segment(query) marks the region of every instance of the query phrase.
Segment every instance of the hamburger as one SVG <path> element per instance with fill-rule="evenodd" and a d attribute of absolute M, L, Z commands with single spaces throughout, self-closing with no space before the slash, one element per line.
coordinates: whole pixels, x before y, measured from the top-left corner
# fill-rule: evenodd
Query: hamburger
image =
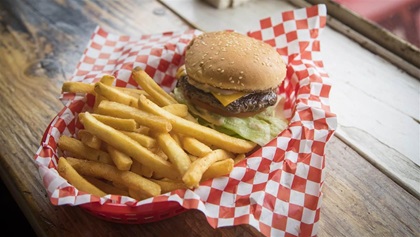
<path fill-rule="evenodd" d="M 237 136 L 255 142 L 260 145 L 264 145 L 274 138 L 287 126 L 287 122 L 279 111 L 280 99 L 277 92 L 286 75 L 286 67 L 282 58 L 275 49 L 265 42 L 231 31 L 217 31 L 204 33 L 194 38 L 189 44 L 186 49 L 184 64 L 178 69 L 176 86 L 173 92 L 177 101 L 186 104 L 193 115 L 203 124 L 230 135 Z"/>

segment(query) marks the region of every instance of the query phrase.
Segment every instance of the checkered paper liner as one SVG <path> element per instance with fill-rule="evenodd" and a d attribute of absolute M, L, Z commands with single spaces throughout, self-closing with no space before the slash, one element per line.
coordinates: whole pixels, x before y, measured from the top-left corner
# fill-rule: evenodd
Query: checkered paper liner
<path fill-rule="evenodd" d="M 266 42 L 273 46 L 283 57 L 287 65 L 287 75 L 278 92 L 285 98 L 284 112 L 289 121 L 289 126 L 279 136 L 235 166 L 230 175 L 203 182 L 195 190 L 178 190 L 155 197 L 140 201 L 125 196 L 109 195 L 100 198 L 78 190 L 57 174 L 56 167 L 60 152 L 57 148 L 58 138 L 62 135 L 74 135 L 82 126 L 77 119 L 77 114 L 91 108 L 95 97 L 68 93 L 61 96 L 64 107 L 52 121 L 46 130 L 40 146 L 34 157 L 39 167 L 40 175 L 53 205 L 70 205 L 74 206 L 96 202 L 105 205 L 109 203 L 138 207 L 152 203 L 175 201 L 187 209 L 198 209 L 204 213 L 210 225 L 215 228 L 249 223 L 266 236 L 313 236 L 317 235 L 322 195 L 321 189 L 324 181 L 325 155 L 325 147 L 337 126 L 336 116 L 330 111 L 329 94 L 332 83 L 324 69 L 320 49 L 320 34 L 326 23 L 326 8 L 323 4 L 285 12 L 260 20 L 260 28 L 248 31 L 248 35 Z M 172 90 L 176 83 L 174 76 L 178 67 L 183 63 L 186 46 L 193 37 L 202 33 L 197 30 L 189 30 L 181 32 L 169 32 L 133 37 L 108 33 L 97 26 L 71 80 L 89 83 L 99 81 L 103 74 L 113 74 L 117 79 L 114 85 L 134 88 L 139 87 L 130 75 L 134 66 L 141 66 L 161 86 L 168 92 Z"/>

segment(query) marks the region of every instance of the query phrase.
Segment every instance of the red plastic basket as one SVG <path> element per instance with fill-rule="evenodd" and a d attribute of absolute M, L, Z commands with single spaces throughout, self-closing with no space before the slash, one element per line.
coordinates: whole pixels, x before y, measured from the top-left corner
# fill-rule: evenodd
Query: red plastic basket
<path fill-rule="evenodd" d="M 98 202 L 91 202 L 78 205 L 81 208 L 92 215 L 104 220 L 118 223 L 131 224 L 138 224 L 154 222 L 166 219 L 177 215 L 186 211 L 187 209 L 181 206 L 178 202 L 172 201 L 160 201 L 158 202 L 147 203 L 140 206 L 132 206 L 124 204 L 105 202 L 107 203 L 102 204 Z M 53 157 L 52 152 L 58 153 L 58 147 L 56 143 L 51 143 L 51 140 L 48 135 L 54 130 L 60 130 L 60 137 L 63 133 L 60 127 L 69 126 L 63 116 L 71 107 L 72 115 L 67 115 L 67 116 L 73 125 L 71 131 L 71 135 L 75 134 L 77 130 L 76 128 L 80 126 L 76 115 L 81 112 L 85 111 L 86 107 L 89 103 L 89 100 L 86 96 L 86 100 L 80 100 L 74 101 L 62 109 L 58 114 L 50 123 L 44 133 L 41 142 L 41 147 L 44 144 L 49 144 L 46 148 L 49 157 Z"/>
<path fill-rule="evenodd" d="M 161 202 L 151 203 L 140 206 L 133 206 L 133 207 L 120 204 L 116 204 L 108 203 L 104 204 L 96 203 L 89 203 L 80 205 L 81 208 L 92 215 L 101 219 L 109 221 L 118 223 L 131 224 L 138 224 L 154 222 L 166 219 L 177 215 L 188 210 L 179 205 L 179 203 L 171 201 L 172 202 Z"/>

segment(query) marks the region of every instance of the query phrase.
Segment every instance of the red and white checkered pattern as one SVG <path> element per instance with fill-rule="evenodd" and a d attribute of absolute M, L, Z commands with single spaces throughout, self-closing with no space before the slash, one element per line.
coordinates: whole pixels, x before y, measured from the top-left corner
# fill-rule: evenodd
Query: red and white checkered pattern
<path fill-rule="evenodd" d="M 315 6 L 286 12 L 261 20 L 259 29 L 249 30 L 248 35 L 271 44 L 283 57 L 287 64 L 287 77 L 278 92 L 286 98 L 285 112 L 290 121 L 289 126 L 275 139 L 248 157 L 236 166 L 229 176 L 206 181 L 194 190 L 178 190 L 139 202 L 131 198 L 112 195 L 100 198 L 79 191 L 59 176 L 55 168 L 59 152 L 56 144 L 60 134 L 72 135 L 82 126 L 77 120 L 77 114 L 92 107 L 94 97 L 69 94 L 63 94 L 61 99 L 66 106 L 50 124 L 45 133 L 40 147 L 34 156 L 52 204 L 57 205 L 77 205 L 93 202 L 106 203 L 110 202 L 132 206 L 139 206 L 155 202 L 175 201 L 187 209 L 199 209 L 205 214 L 210 225 L 216 227 L 249 224 L 253 226 L 266 236 L 313 236 L 317 234 L 322 194 L 321 189 L 324 181 L 325 155 L 325 146 L 337 127 L 336 116 L 330 111 L 329 100 L 331 82 L 323 67 L 321 56 L 319 35 L 326 23 L 326 9 L 324 5 Z M 111 34 L 98 27 L 95 31 L 71 80 L 89 83 L 98 81 L 103 74 L 112 74 L 117 78 L 116 85 L 126 87 L 138 87 L 130 74 L 132 67 L 141 66 L 159 84 L 168 92 L 174 87 L 176 69 L 182 64 L 186 45 L 195 36 L 202 32 L 195 30 L 148 35 L 144 35 L 138 38 Z"/>

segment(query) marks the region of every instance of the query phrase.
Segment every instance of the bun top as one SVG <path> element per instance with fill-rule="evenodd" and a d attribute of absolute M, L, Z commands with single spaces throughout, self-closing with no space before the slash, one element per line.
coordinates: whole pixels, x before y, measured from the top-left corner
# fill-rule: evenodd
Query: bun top
<path fill-rule="evenodd" d="M 203 33 L 192 40 L 186 50 L 185 63 L 186 72 L 191 80 L 200 83 L 205 84 L 222 89 L 240 91 L 263 91 L 278 87 L 284 79 L 286 74 L 286 67 L 284 62 L 276 50 L 268 44 L 261 41 L 235 32 L 223 31 Z"/>

